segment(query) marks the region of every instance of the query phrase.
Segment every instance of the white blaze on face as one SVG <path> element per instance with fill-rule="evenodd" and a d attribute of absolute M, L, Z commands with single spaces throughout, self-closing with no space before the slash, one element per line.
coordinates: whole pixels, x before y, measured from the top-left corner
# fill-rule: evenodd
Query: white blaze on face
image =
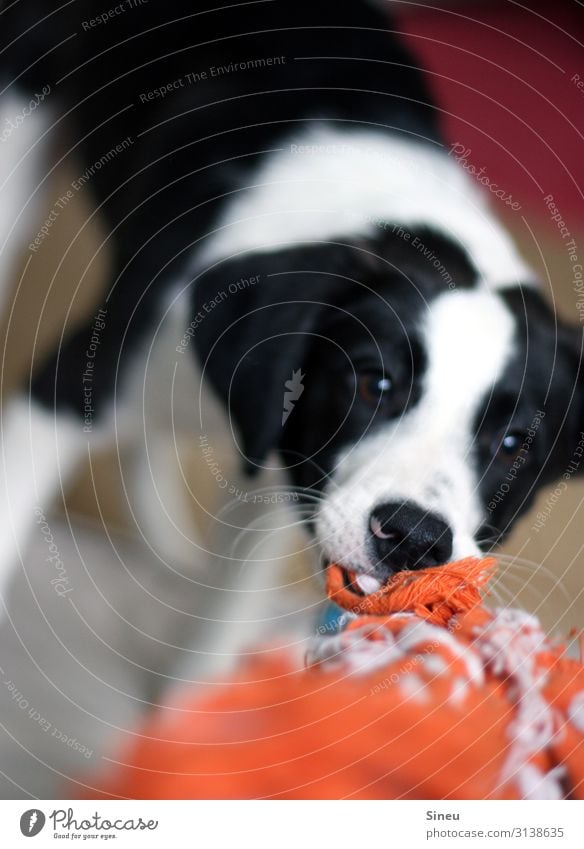
<path fill-rule="evenodd" d="M 477 490 L 478 478 L 474 465 L 473 428 L 478 413 L 508 361 L 512 348 L 514 322 L 509 309 L 496 295 L 484 290 L 443 294 L 431 303 L 423 320 L 423 344 L 428 357 L 420 401 L 398 420 L 389 422 L 378 431 L 345 450 L 340 457 L 317 522 L 317 536 L 324 553 L 329 557 L 365 570 L 372 568 L 367 547 L 369 516 L 375 506 L 384 502 L 410 501 L 424 509 L 438 513 L 451 527 L 454 537 L 453 558 L 479 553 L 473 537 L 481 524 L 482 511 Z"/>

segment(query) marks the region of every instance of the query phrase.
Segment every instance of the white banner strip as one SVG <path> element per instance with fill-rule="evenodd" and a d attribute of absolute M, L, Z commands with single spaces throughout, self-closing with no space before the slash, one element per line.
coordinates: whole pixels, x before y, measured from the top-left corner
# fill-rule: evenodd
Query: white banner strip
<path fill-rule="evenodd" d="M 583 849 L 584 802 L 526 802 L 322 801 L 50 801 L 0 801 L 0 845 L 10 847 L 25 845 L 37 847 L 60 844 L 64 841 L 86 845 L 99 845 L 155 847 L 204 847 L 208 849 L 235 849 L 240 846 L 252 846 L 256 849 L 303 849 L 307 847 L 357 849 L 375 846 L 414 849 L 440 847 L 446 849 L 494 847 Z"/>

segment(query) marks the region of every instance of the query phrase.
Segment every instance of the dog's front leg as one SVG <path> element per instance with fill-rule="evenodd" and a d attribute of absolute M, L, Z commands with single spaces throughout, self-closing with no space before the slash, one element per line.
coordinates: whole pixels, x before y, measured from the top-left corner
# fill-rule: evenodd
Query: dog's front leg
<path fill-rule="evenodd" d="M 187 683 L 202 685 L 221 678 L 245 660 L 249 652 L 265 646 L 266 639 L 276 647 L 282 641 L 295 644 L 300 659 L 305 649 L 303 642 L 311 614 L 294 608 L 298 599 L 289 585 L 291 566 L 306 547 L 306 541 L 298 529 L 298 519 L 289 503 L 274 504 L 264 500 L 266 493 L 279 491 L 269 478 L 260 489 L 250 488 L 250 480 L 243 478 L 237 484 L 240 500 L 232 501 L 216 514 L 213 538 L 208 541 L 209 554 L 208 577 L 201 589 L 205 600 L 190 639 L 182 647 L 180 659 L 175 668 L 169 699 L 178 698 Z"/>
<path fill-rule="evenodd" d="M 35 522 L 39 523 L 48 511 L 56 495 L 64 488 L 87 451 L 87 438 L 80 423 L 67 414 L 50 412 L 33 399 L 17 396 L 6 404 L 1 412 L 0 521 L 0 595 L 5 602 L 5 592 L 11 573 L 22 559 Z M 4 613 L 0 607 L 0 617 Z"/>

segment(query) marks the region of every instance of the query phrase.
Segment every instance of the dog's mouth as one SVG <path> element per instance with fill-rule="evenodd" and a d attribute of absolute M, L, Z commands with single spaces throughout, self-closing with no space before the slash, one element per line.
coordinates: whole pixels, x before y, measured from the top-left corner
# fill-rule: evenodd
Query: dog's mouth
<path fill-rule="evenodd" d="M 336 565 L 340 571 L 343 579 L 344 588 L 359 596 L 364 597 L 371 595 L 381 590 L 385 584 L 373 576 L 366 573 L 356 571 L 350 568 L 337 563 Z M 325 564 L 325 568 L 332 565 L 330 562 Z"/>

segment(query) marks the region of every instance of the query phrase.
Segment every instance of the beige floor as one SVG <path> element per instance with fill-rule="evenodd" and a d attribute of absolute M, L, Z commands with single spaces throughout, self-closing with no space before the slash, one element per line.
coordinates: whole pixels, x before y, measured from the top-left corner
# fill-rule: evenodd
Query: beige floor
<path fill-rule="evenodd" d="M 7 352 L 3 372 L 3 397 L 27 378 L 34 356 L 41 356 L 54 339 L 90 313 L 98 301 L 108 265 L 107 245 L 103 245 L 103 235 L 86 193 L 80 191 L 59 217 L 41 251 L 35 255 L 27 255 L 23 270 L 15 276 L 16 295 L 7 327 Z M 556 627 L 561 633 L 584 624 L 583 564 L 584 482 L 574 482 L 561 497 L 542 530 L 537 532 L 532 529 L 535 514 L 546 499 L 547 493 L 542 493 L 535 508 L 519 524 L 502 551 L 520 558 L 500 588 L 505 597 L 539 613 L 550 629 Z M 574 295 L 566 281 L 570 279 L 565 255 L 553 244 L 553 234 L 529 222 L 537 237 L 531 237 L 522 220 L 512 218 L 508 223 L 517 234 L 529 258 L 545 279 L 549 276 L 553 282 L 549 287 L 561 313 L 567 316 L 574 313 Z M 84 474 L 72 489 L 67 503 L 71 509 L 116 524 L 125 525 L 125 509 L 115 465 L 111 458 L 105 458 L 96 471 L 95 487 Z M 47 192 L 47 207 L 51 206 L 73 177 L 62 173 Z M 212 491 L 201 498 L 212 508 Z M 192 476 L 197 477 L 194 459 Z"/>

